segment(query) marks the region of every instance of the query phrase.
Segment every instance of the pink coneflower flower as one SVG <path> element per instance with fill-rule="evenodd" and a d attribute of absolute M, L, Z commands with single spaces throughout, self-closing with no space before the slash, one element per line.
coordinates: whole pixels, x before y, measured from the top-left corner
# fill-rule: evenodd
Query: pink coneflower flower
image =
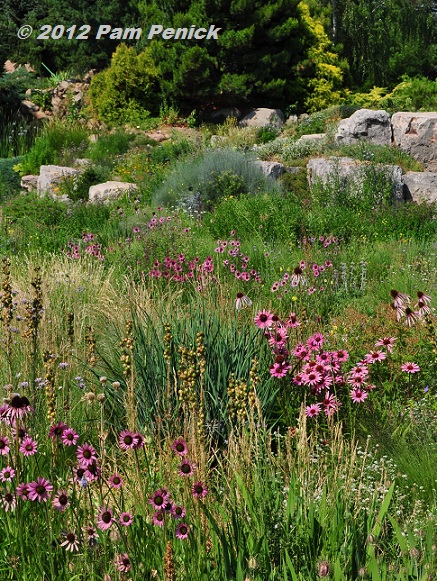
<path fill-rule="evenodd" d="M 305 408 L 305 414 L 306 416 L 311 418 L 318 415 L 321 409 L 321 408 L 319 403 L 311 404 L 311 405 Z"/>
<path fill-rule="evenodd" d="M 96 452 L 93 446 L 85 442 L 83 445 L 78 447 L 77 452 L 77 458 L 82 467 L 86 469 L 89 465 L 93 464 L 93 462 L 97 460 Z"/>
<path fill-rule="evenodd" d="M 417 294 L 418 300 L 425 303 L 425 304 L 429 305 L 431 301 L 431 297 L 427 295 L 421 291 L 418 291 Z"/>
<path fill-rule="evenodd" d="M 262 310 L 263 311 L 259 311 L 257 315 L 254 319 L 255 324 L 258 328 L 263 329 L 268 328 L 272 326 L 272 321 L 273 315 L 272 313 L 268 311 Z"/>
<path fill-rule="evenodd" d="M 76 534 L 72 532 L 70 532 L 65 535 L 65 541 L 62 542 L 60 546 L 65 548 L 66 550 L 71 552 L 75 552 L 79 550 L 79 540 Z"/>
<path fill-rule="evenodd" d="M 407 305 L 410 301 L 410 297 L 407 294 L 401 293 L 396 290 L 392 289 L 390 292 L 391 296 L 393 299 L 393 304 L 395 308 L 403 307 Z"/>
<path fill-rule="evenodd" d="M 152 505 L 155 510 L 161 510 L 170 499 L 170 495 L 168 491 L 164 488 L 160 488 L 152 494 L 148 501 L 148 503 Z"/>
<path fill-rule="evenodd" d="M 375 343 L 375 347 L 381 346 L 386 348 L 390 354 L 393 350 L 394 343 L 398 340 L 394 337 L 383 337 L 385 338 L 377 339 L 379 340 Z"/>
<path fill-rule="evenodd" d="M 237 293 L 236 302 L 236 310 L 239 310 L 247 306 L 252 306 L 252 301 L 243 293 L 239 292 Z"/>
<path fill-rule="evenodd" d="M 375 351 L 372 350 L 370 353 L 365 356 L 365 362 L 369 364 L 371 364 L 375 362 L 384 361 L 382 360 L 386 359 L 386 354 L 382 351 L 381 350 Z"/>
<path fill-rule="evenodd" d="M 288 328 L 296 328 L 301 325 L 295 313 L 292 312 L 286 320 L 285 322 L 285 326 Z"/>
<path fill-rule="evenodd" d="M 368 395 L 367 391 L 358 387 L 356 387 L 350 391 L 350 395 L 353 402 L 356 403 L 362 403 L 366 399 Z"/>
<path fill-rule="evenodd" d="M 419 312 L 416 312 L 411 309 L 407 307 L 404 312 L 405 318 L 405 324 L 409 327 L 413 326 L 418 321 L 422 318 Z"/>
<path fill-rule="evenodd" d="M 96 529 L 93 526 L 89 525 L 91 526 L 86 526 L 82 529 L 84 533 L 85 534 L 89 545 L 91 546 L 95 546 L 97 542 L 97 537 L 98 537 Z"/>
<path fill-rule="evenodd" d="M 98 464 L 96 460 L 93 460 L 93 462 L 85 467 L 84 477 L 88 482 L 92 482 L 96 481 L 100 478 L 101 474 L 101 469 Z"/>
<path fill-rule="evenodd" d="M 21 419 L 27 416 L 28 414 L 33 413 L 34 409 L 30 405 L 29 399 L 25 396 L 21 397 L 17 394 L 12 397 L 7 409 L 6 415 L 9 420 L 14 422 L 17 419 Z"/>
<path fill-rule="evenodd" d="M 133 521 L 133 515 L 129 512 L 124 512 L 120 514 L 119 520 L 121 525 L 126 527 L 131 525 Z"/>
<path fill-rule="evenodd" d="M 349 355 L 347 351 L 345 350 L 338 350 L 335 354 L 337 362 L 343 363 L 345 362 L 349 359 Z"/>
<path fill-rule="evenodd" d="M 196 469 L 196 465 L 188 459 L 184 459 L 181 463 L 178 470 L 179 475 L 183 477 L 188 477 L 193 475 Z"/>
<path fill-rule="evenodd" d="M 126 573 L 130 571 L 131 567 L 131 562 L 129 557 L 127 553 L 122 553 L 124 554 L 118 554 L 115 558 L 114 563 L 115 567 L 118 571 L 122 573 Z"/>
<path fill-rule="evenodd" d="M 78 440 L 79 436 L 72 428 L 67 427 L 64 431 L 61 436 L 62 443 L 66 446 L 71 446 L 76 444 Z"/>
<path fill-rule="evenodd" d="M 326 410 L 335 410 L 335 412 L 338 408 L 338 401 L 335 395 L 330 393 L 331 392 L 326 392 L 323 399 L 321 403 L 323 406 L 326 413 Z"/>
<path fill-rule="evenodd" d="M 42 477 L 38 477 L 37 481 L 30 482 L 28 485 L 28 498 L 33 501 L 46 502 L 50 494 L 53 490 L 53 486 L 50 481 Z"/>
<path fill-rule="evenodd" d="M 188 451 L 187 445 L 184 439 L 182 438 L 177 438 L 173 443 L 171 447 L 174 452 L 180 456 L 184 456 L 187 455 Z"/>
<path fill-rule="evenodd" d="M 412 374 L 416 373 L 420 371 L 420 368 L 416 363 L 412 362 L 407 362 L 401 366 L 401 370 L 406 372 L 410 374 Z"/>
<path fill-rule="evenodd" d="M 112 509 L 109 507 L 101 507 L 98 514 L 97 521 L 97 527 L 101 530 L 107 530 L 110 528 L 114 521 Z"/>
<path fill-rule="evenodd" d="M 64 432 L 64 430 L 68 428 L 68 426 L 62 422 L 58 422 L 57 424 L 50 427 L 49 433 L 49 437 L 52 438 L 57 438 L 61 439 L 62 436 Z"/>
<path fill-rule="evenodd" d="M 358 364 L 352 368 L 350 372 L 350 374 L 354 375 L 355 376 L 367 377 L 369 374 L 369 372 L 365 364 Z"/>
<path fill-rule="evenodd" d="M 19 451 L 26 457 L 34 455 L 37 451 L 38 447 L 37 442 L 30 437 L 27 437 L 23 439 L 19 448 Z"/>
<path fill-rule="evenodd" d="M 9 438 L 6 436 L 0 436 L 0 455 L 6 455 L 8 454 L 10 450 L 9 445 Z"/>
<path fill-rule="evenodd" d="M 299 266 L 295 268 L 294 269 L 291 278 L 291 285 L 294 287 L 299 285 L 300 284 L 305 285 L 307 281 L 306 282 L 306 278 L 303 275 L 303 269 Z"/>
<path fill-rule="evenodd" d="M 366 379 L 364 376 L 360 375 L 354 375 L 348 379 L 348 383 L 354 387 L 357 388 L 363 387 L 365 384 Z"/>
<path fill-rule="evenodd" d="M 180 523 L 176 526 L 175 533 L 175 534 L 177 538 L 182 540 L 187 539 L 189 532 L 189 527 L 184 523 Z"/>
<path fill-rule="evenodd" d="M 165 513 L 162 511 L 156 511 L 152 517 L 152 521 L 156 526 L 160 526 L 160 527 L 164 526 L 165 518 Z"/>
<path fill-rule="evenodd" d="M 70 503 L 69 500 L 67 493 L 65 490 L 61 490 L 53 497 L 52 502 L 52 504 L 55 510 L 62 512 L 66 510 Z"/>
<path fill-rule="evenodd" d="M 136 442 L 133 448 L 137 450 L 143 448 L 145 445 L 145 439 L 143 435 L 139 432 L 137 432 L 134 435 L 135 440 L 136 438 Z"/>
<path fill-rule="evenodd" d="M 3 482 L 11 482 L 14 477 L 16 473 L 16 472 L 11 466 L 7 466 L 7 467 L 1 470 L 0 473 L 0 481 Z"/>
<path fill-rule="evenodd" d="M 119 445 L 121 449 L 126 451 L 135 447 L 136 443 L 137 443 L 136 438 L 134 433 L 129 431 L 130 430 L 125 430 L 120 433 L 119 438 Z"/>
<path fill-rule="evenodd" d="M 9 491 L 7 491 L 7 492 L 1 495 L 0 498 L 0 502 L 2 507 L 5 511 L 6 512 L 11 511 L 11 512 L 15 509 L 16 503 L 16 499 L 14 495 Z"/>
<path fill-rule="evenodd" d="M 203 483 L 203 482 L 199 481 L 195 483 L 194 483 L 192 487 L 192 493 L 195 498 L 203 498 L 208 494 L 208 490 Z"/>
<path fill-rule="evenodd" d="M 322 378 L 321 374 L 315 371 L 310 371 L 307 373 L 302 373 L 302 382 L 305 386 L 306 385 L 314 386 L 320 382 Z"/>
<path fill-rule="evenodd" d="M 269 370 L 272 377 L 281 378 L 286 376 L 290 367 L 287 363 L 283 362 L 285 363 L 275 363 L 271 366 Z"/>
<path fill-rule="evenodd" d="M 177 505 L 173 505 L 171 511 L 171 515 L 176 519 L 180 519 L 184 517 L 186 513 L 185 507 Z"/>
<path fill-rule="evenodd" d="M 29 498 L 29 485 L 23 482 L 18 485 L 16 489 L 16 493 L 17 497 L 19 497 L 23 500 L 28 500 Z"/>
<path fill-rule="evenodd" d="M 109 479 L 108 483 L 112 488 L 116 489 L 120 488 L 123 484 L 123 480 L 121 476 L 117 474 L 113 474 Z"/>
<path fill-rule="evenodd" d="M 419 317 L 419 318 L 424 316 L 425 315 L 429 315 L 431 312 L 431 308 L 423 301 L 419 300 L 416 306 L 414 307 L 418 309 L 417 313 Z"/>

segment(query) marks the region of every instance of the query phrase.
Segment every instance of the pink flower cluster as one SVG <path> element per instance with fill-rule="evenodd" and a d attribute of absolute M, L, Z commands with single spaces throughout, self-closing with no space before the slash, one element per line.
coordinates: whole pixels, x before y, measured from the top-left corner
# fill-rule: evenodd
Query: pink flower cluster
<path fill-rule="evenodd" d="M 84 231 L 82 234 L 82 241 L 84 245 L 83 250 L 85 253 L 95 257 L 102 262 L 104 260 L 104 256 L 101 252 L 102 248 L 102 244 L 98 244 L 94 243 L 95 239 L 95 235 L 91 233 L 87 234 Z M 80 244 L 74 244 L 73 242 L 69 241 L 67 245 L 69 249 L 66 253 L 67 256 L 74 259 L 79 259 L 81 256 L 81 248 Z"/>
<path fill-rule="evenodd" d="M 297 343 L 291 353 L 287 346 L 288 338 L 288 330 L 300 324 L 295 314 L 291 313 L 287 320 L 282 321 L 276 314 L 263 310 L 258 312 L 254 320 L 255 324 L 264 331 L 264 336 L 268 341 L 275 359 L 270 368 L 270 372 L 273 377 L 281 378 L 297 370 L 292 380 L 295 386 L 303 386 L 307 392 L 307 397 L 316 399 L 316 402 L 307 406 L 305 412 L 308 417 L 313 417 L 317 415 L 323 410 L 326 416 L 330 416 L 337 412 L 342 403 L 339 398 L 339 394 L 349 390 L 349 395 L 354 403 L 363 403 L 367 398 L 369 393 L 374 390 L 376 386 L 371 384 L 369 379 L 370 373 L 369 366 L 384 361 L 393 348 L 396 338 L 392 337 L 385 337 L 378 340 L 375 345 L 375 349 L 366 354 L 363 359 L 346 372 L 344 366 L 349 359 L 349 354 L 347 350 L 342 349 L 334 351 L 324 349 L 325 338 L 322 333 L 316 333 L 309 337 L 305 343 Z M 386 348 L 387 353 L 376 347 Z M 294 356 L 294 362 L 290 356 Z"/>
<path fill-rule="evenodd" d="M 281 280 L 274 282 L 271 287 L 271 292 L 275 292 L 284 287 L 289 286 L 292 288 L 301 287 L 307 287 L 307 291 L 309 295 L 314 294 L 317 290 L 322 293 L 326 288 L 323 286 L 316 287 L 318 277 L 328 269 L 332 268 L 333 264 L 330 260 L 326 260 L 323 264 L 310 263 L 309 268 L 309 274 L 304 273 L 308 265 L 305 260 L 301 260 L 298 266 L 294 268 L 291 274 L 289 272 L 285 272 Z M 282 292 L 287 293 L 287 288 Z"/>
<path fill-rule="evenodd" d="M 173 501 L 169 490 L 165 488 L 158 488 L 149 498 L 148 503 L 152 506 L 155 511 L 152 517 L 152 522 L 159 527 L 163 527 L 168 517 L 178 520 L 183 519 L 186 515 L 186 509 L 181 505 Z M 187 444 L 183 438 L 177 438 L 173 443 L 171 447 L 176 456 L 179 458 L 181 463 L 178 470 L 180 476 L 185 477 L 193 475 L 196 469 L 195 464 L 187 458 L 188 450 Z M 202 481 L 197 481 L 192 485 L 191 490 L 193 497 L 199 499 L 203 499 L 208 494 L 208 490 Z M 176 526 L 175 533 L 176 537 L 182 540 L 188 538 L 190 530 L 187 524 L 181 522 Z"/>
<path fill-rule="evenodd" d="M 215 250 L 216 253 L 226 253 L 231 259 L 227 258 L 223 260 L 222 265 L 233 274 L 236 279 L 241 280 L 248 283 L 251 279 L 260 284 L 263 282 L 260 273 L 253 269 L 248 270 L 248 264 L 251 258 L 240 251 L 240 241 L 232 236 L 236 233 L 232 230 L 230 239 L 224 241 L 218 240 Z"/>
<path fill-rule="evenodd" d="M 409 295 L 400 292 L 394 289 L 391 289 L 390 293 L 393 300 L 392 307 L 396 314 L 397 321 L 404 321 L 407 326 L 410 327 L 422 320 L 427 315 L 431 314 L 431 306 L 430 308 L 431 297 L 421 291 L 417 291 L 417 302 L 412 309 L 410 306 L 411 299 Z"/>
<path fill-rule="evenodd" d="M 197 290 L 202 290 L 205 286 L 211 282 L 215 282 L 215 278 L 211 276 L 214 271 L 214 266 L 212 256 L 208 256 L 202 263 L 197 255 L 191 260 L 187 260 L 184 254 L 179 254 L 176 260 L 167 255 L 162 262 L 156 261 L 153 264 L 153 269 L 149 271 L 149 276 L 156 278 L 163 278 L 175 282 L 185 283 L 191 281 L 196 284 Z"/>

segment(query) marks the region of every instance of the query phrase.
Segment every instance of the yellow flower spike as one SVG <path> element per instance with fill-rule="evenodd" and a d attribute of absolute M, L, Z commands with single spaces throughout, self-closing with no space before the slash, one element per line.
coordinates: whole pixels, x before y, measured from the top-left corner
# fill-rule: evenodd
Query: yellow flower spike
<path fill-rule="evenodd" d="M 293 300 L 294 302 L 298 300 L 297 298 L 298 297 L 294 295 L 292 298 L 292 302 Z"/>

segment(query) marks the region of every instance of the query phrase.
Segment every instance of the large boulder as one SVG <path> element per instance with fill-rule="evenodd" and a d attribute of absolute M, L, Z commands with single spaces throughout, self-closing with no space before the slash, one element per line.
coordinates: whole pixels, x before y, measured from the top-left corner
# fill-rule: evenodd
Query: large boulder
<path fill-rule="evenodd" d="M 137 189 L 137 185 L 132 183 L 113 181 L 107 181 L 107 182 L 91 186 L 89 190 L 89 203 L 109 202 L 110 200 L 117 199 L 122 196 L 126 192 L 130 192 Z"/>
<path fill-rule="evenodd" d="M 429 172 L 408 172 L 403 176 L 404 184 L 404 198 L 408 200 L 412 200 L 418 203 L 425 202 L 432 203 L 437 201 L 437 173 Z"/>
<path fill-rule="evenodd" d="M 393 186 L 393 192 L 394 200 L 399 201 L 404 199 L 403 189 L 404 185 L 401 166 L 395 165 L 370 164 L 367 162 L 361 162 L 352 158 L 344 157 L 335 157 L 323 158 L 311 158 L 307 165 L 307 174 L 310 188 L 319 183 L 325 186 L 329 183 L 333 183 L 337 187 L 344 189 L 349 186 L 355 188 L 358 194 L 362 189 L 363 184 L 369 171 L 381 172 L 391 179 Z"/>
<path fill-rule="evenodd" d="M 260 127 L 273 126 L 279 128 L 283 127 L 284 121 L 284 114 L 278 109 L 259 108 L 254 110 L 245 116 L 239 123 L 239 127 Z"/>
<path fill-rule="evenodd" d="M 436 165 L 437 159 L 437 112 L 425 112 L 421 113 L 409 112 L 398 112 L 393 115 L 391 120 L 393 136 L 393 144 L 413 157 L 427 165 L 432 164 Z"/>
<path fill-rule="evenodd" d="M 40 166 L 40 175 L 38 176 L 37 187 L 37 191 L 40 196 L 43 196 L 47 194 L 51 195 L 53 199 L 65 201 L 68 199 L 66 195 L 60 197 L 59 192 L 60 188 L 59 187 L 61 181 L 68 177 L 76 176 L 81 173 L 81 170 L 65 166 L 47 165 Z"/>
<path fill-rule="evenodd" d="M 254 162 L 257 167 L 260 168 L 265 176 L 274 179 L 278 179 L 284 172 L 284 165 L 278 162 L 262 161 L 258 160 Z"/>
<path fill-rule="evenodd" d="M 388 113 L 383 110 L 378 110 L 360 109 L 354 113 L 351 117 L 344 119 L 339 123 L 335 137 L 335 141 L 340 145 L 352 145 L 362 141 L 366 141 L 376 145 L 391 146 L 391 134 L 390 119 Z"/>

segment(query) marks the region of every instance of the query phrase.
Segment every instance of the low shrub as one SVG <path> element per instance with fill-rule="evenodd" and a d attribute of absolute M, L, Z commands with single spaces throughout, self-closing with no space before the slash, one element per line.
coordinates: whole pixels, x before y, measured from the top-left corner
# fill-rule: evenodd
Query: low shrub
<path fill-rule="evenodd" d="M 261 170 L 254 165 L 254 157 L 248 154 L 227 149 L 212 150 L 193 159 L 179 161 L 154 196 L 154 202 L 159 205 L 167 205 L 180 206 L 191 212 L 197 212 L 212 209 L 222 197 L 237 197 L 246 193 L 253 195 L 268 192 L 278 191 L 279 185 L 265 177 Z"/>
<path fill-rule="evenodd" d="M 18 192 L 20 188 L 20 176 L 12 168 L 21 161 L 21 157 L 15 157 L 17 158 L 0 159 L 0 202 Z"/>

